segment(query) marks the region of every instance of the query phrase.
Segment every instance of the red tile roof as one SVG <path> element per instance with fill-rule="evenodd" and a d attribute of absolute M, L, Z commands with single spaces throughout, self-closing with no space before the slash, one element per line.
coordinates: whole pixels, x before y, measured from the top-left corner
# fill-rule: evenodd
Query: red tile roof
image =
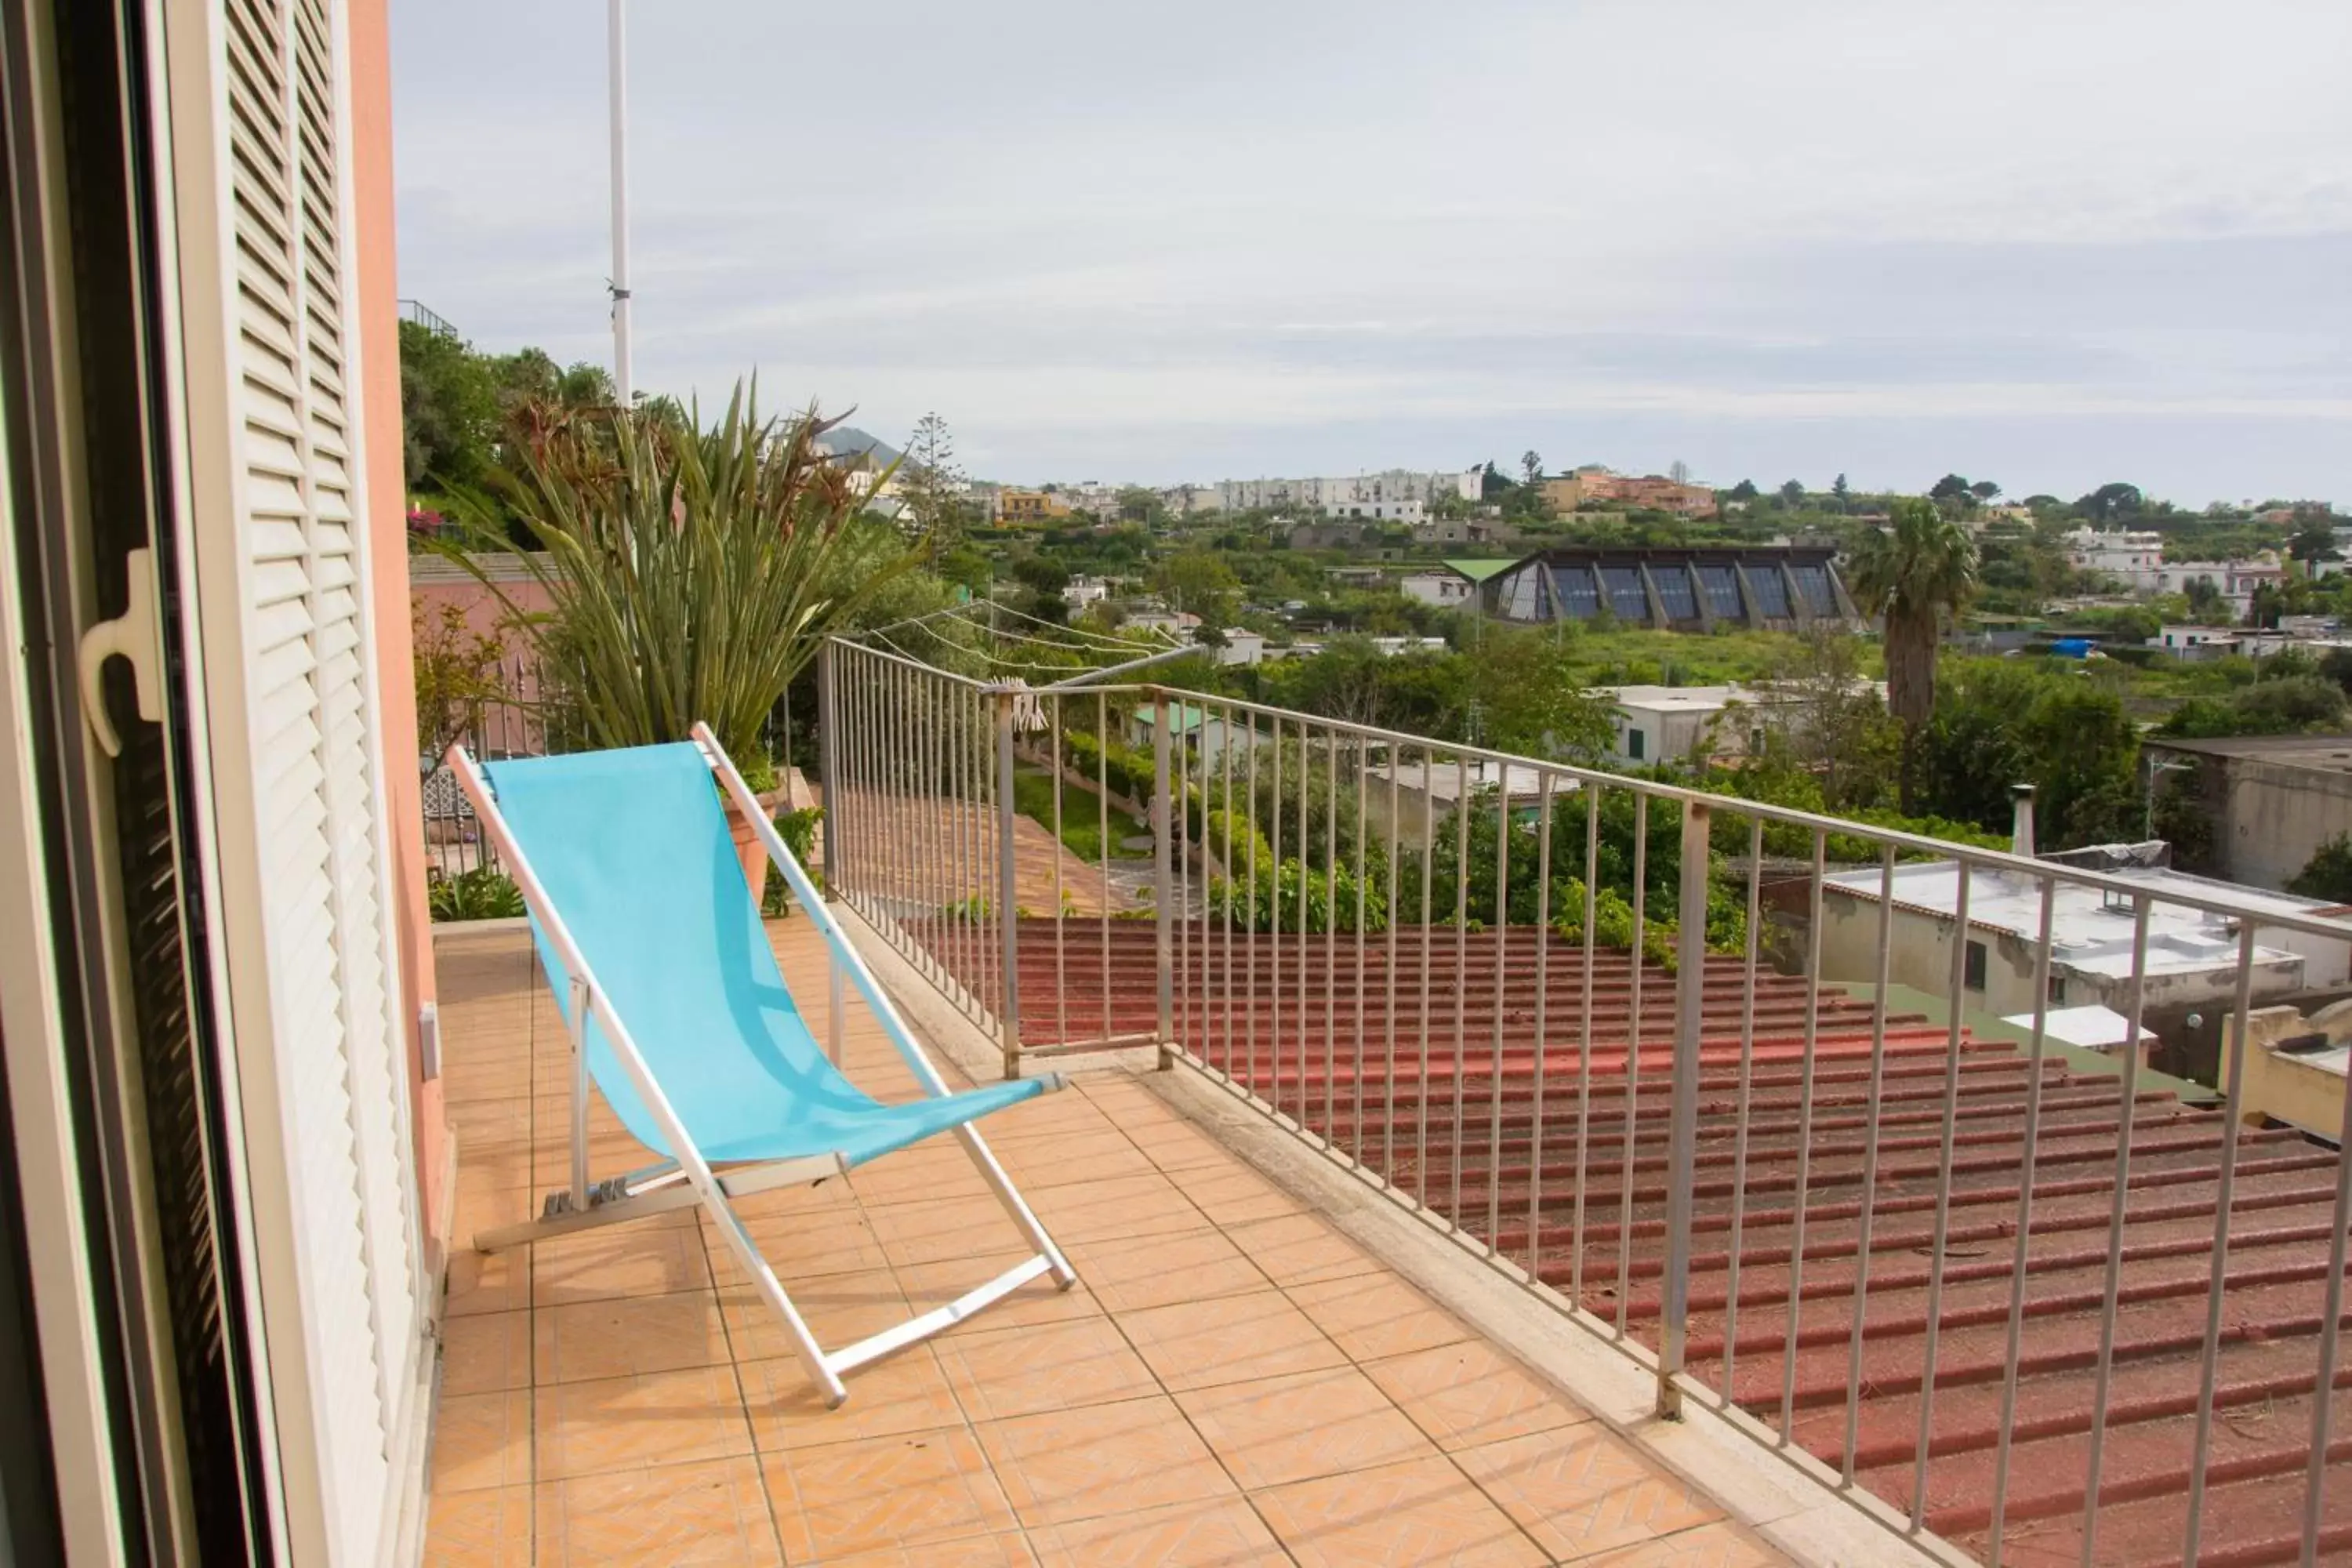
<path fill-rule="evenodd" d="M 1565 1293 L 1576 1284 L 1574 1219 L 1582 1163 L 1584 1225 L 1580 1306 L 1655 1345 L 1664 1258 L 1674 978 L 1654 965 L 1642 972 L 1638 1069 L 1627 1077 L 1634 973 L 1626 953 L 1601 953 L 1593 976 L 1591 1090 L 1578 1149 L 1583 952 L 1549 940 L 1541 1093 L 1538 1095 L 1536 933 L 1437 932 L 1398 931 L 1392 1004 L 1388 935 L 1355 937 L 1252 938 L 1191 927 L 1179 947 L 1178 1029 L 1192 1049 L 1519 1260 L 1528 1255 L 1532 1203 L 1540 1276 Z M 2224 1127 L 2221 1115 L 2151 1091 L 2125 1106 L 2116 1077 L 2042 1065 L 2004 1553 L 2009 1562 L 2079 1561 L 2118 1137 L 2128 1128 L 2132 1150 L 2098 1523 L 2100 1562 L 2179 1562 L 2183 1540 Z M 1844 1462 L 1871 1079 L 1871 1009 L 1846 994 L 1768 973 L 1756 984 L 1743 1184 L 1738 1181 L 1742 973 L 1736 959 L 1707 964 L 1688 1333 L 1689 1371 L 1775 1426 L 1788 1400 L 1791 1438 L 1835 1468 Z M 1899 1509 L 1910 1507 L 1917 1450 L 1948 1071 L 1957 1090 L 1926 1511 L 1928 1526 L 1980 1553 L 1988 1547 L 2032 1071 L 2010 1044 L 1965 1038 L 1954 1070 L 1944 1029 L 1914 1014 L 1887 1019 L 1853 1446 L 1857 1480 Z M 2337 1156 L 2292 1131 L 2248 1130 L 2240 1139 L 2203 1538 L 2205 1563 L 2291 1562 L 2297 1552 Z M 1150 921 L 1110 921 L 1109 965 L 1095 923 L 1068 923 L 1057 970 L 1052 921 L 1023 923 L 1023 1037 L 1031 1047 L 1097 1035 L 1108 996 L 1114 1034 L 1153 1028 L 1159 973 Z M 2352 1553 L 2352 1486 L 2325 1496 L 2323 1553 Z M 2352 1455 L 2352 1368 L 2337 1373 L 2331 1464 Z M 1807 1007 L 1819 1008 L 1809 1135 L 1801 1066 Z M 1794 1352 L 1787 1348 L 1792 1287 L 1800 1292 Z M 1537 1111 L 1543 1115 L 1541 1166 L 1530 1155 Z"/>

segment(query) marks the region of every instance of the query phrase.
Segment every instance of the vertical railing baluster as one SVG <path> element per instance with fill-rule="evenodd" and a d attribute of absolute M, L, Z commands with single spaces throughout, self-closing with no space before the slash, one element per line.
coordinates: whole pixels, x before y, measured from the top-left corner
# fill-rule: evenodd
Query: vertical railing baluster
<path fill-rule="evenodd" d="M 1623 1338 L 1629 1327 L 1630 1271 L 1638 1137 L 1638 1089 L 1646 962 L 1646 901 L 1648 795 L 1637 793 L 1635 799 L 1635 826 L 1633 879 L 1633 941 L 1627 1047 L 1624 1062 L 1624 1132 L 1621 1155 L 1619 1250 L 1613 1328 L 1615 1337 Z"/>
<path fill-rule="evenodd" d="M 1957 887 L 1953 921 L 1954 951 L 1949 986 L 1946 1073 L 1920 1394 L 1920 1408 L 1910 1520 L 1914 1531 L 1925 1527 L 1927 1481 L 1932 1452 L 1935 1384 L 1940 1348 L 1940 1325 L 1957 1129 L 1966 986 L 1966 964 L 1973 866 L 1967 859 L 1956 857 Z"/>
<path fill-rule="evenodd" d="M 1107 693 L 1097 690 L 1097 727 L 1098 835 L 1100 848 L 1100 910 L 1098 913 L 1099 961 L 1098 981 L 1101 997 L 1102 1037 L 1107 1042 L 1114 1034 L 1113 1001 L 1114 983 L 1111 955 L 1111 921 L 1115 893 L 1111 875 L 1112 844 L 1109 829 L 1109 793 L 1108 780 L 1108 754 L 1111 738 Z"/>
<path fill-rule="evenodd" d="M 1469 812 L 1472 790 L 1469 757 L 1459 751 L 1455 754 L 1455 796 L 1456 884 L 1454 920 L 1454 984 L 1452 987 L 1454 1016 L 1450 1076 L 1452 1116 L 1449 1145 L 1450 1198 L 1446 1217 L 1450 1226 L 1459 1228 L 1462 1222 L 1462 1187 L 1467 1042 L 1466 1038 L 1470 906 L 1470 873 Z"/>
<path fill-rule="evenodd" d="M 1271 1088 L 1259 1079 L 1257 977 L 1259 950 L 1258 927 L 1263 917 L 1258 868 L 1257 784 L 1260 746 L 1255 719 L 1253 713 L 1250 749 L 1246 759 L 1244 806 L 1246 821 L 1244 855 L 1246 867 L 1244 942 L 1244 1032 L 1249 1090 L 1255 1095 Z M 1272 1103 L 1271 1092 L 1265 1096 Z"/>
<path fill-rule="evenodd" d="M 1703 1040 L 1711 811 L 1697 800 L 1685 804 L 1678 870 L 1679 890 L 1676 994 L 1669 1116 L 1666 1241 L 1655 1410 L 1662 1418 L 1679 1418 L 1682 1394 L 1677 1381 L 1683 1371 L 1686 1340 L 1696 1136 L 1696 1114 Z"/>
<path fill-rule="evenodd" d="M 1337 726 L 1325 726 L 1327 779 L 1326 804 L 1326 900 L 1322 951 L 1325 975 L 1324 1056 L 1325 1098 L 1323 1137 L 1327 1146 L 1337 1143 L 1336 1074 L 1338 940 L 1339 916 L 1338 887 L 1339 862 L 1338 834 L 1338 787 L 1339 763 Z"/>
<path fill-rule="evenodd" d="M 1269 956 L 1268 1006 L 1268 1079 L 1265 1097 L 1279 1116 L 1282 1110 L 1283 1031 L 1282 942 L 1283 931 L 1282 842 L 1284 817 L 1282 789 L 1283 765 L 1281 718 L 1275 718 L 1270 761 L 1270 905 L 1266 944 Z"/>
<path fill-rule="evenodd" d="M 1749 1129 L 1760 934 L 1760 894 L 1763 835 L 1762 819 L 1751 819 L 1748 885 L 1745 921 L 1738 1076 L 1736 1092 L 1732 1200 L 1727 1273 L 1726 1324 L 1720 1405 L 1729 1405 L 1735 1383 Z"/>
<path fill-rule="evenodd" d="M 1394 1158 L 1396 1100 L 1397 991 L 1400 931 L 1403 913 L 1400 908 L 1402 833 L 1400 770 L 1402 757 L 1393 742 L 1384 748 L 1389 786 L 1389 808 L 1387 816 L 1387 938 L 1384 971 L 1384 1074 L 1387 1100 L 1382 1130 L 1382 1178 L 1392 1188 L 1396 1184 Z"/>
<path fill-rule="evenodd" d="M 842 742 L 836 687 L 840 670 L 835 640 L 829 637 L 819 646 L 817 658 L 820 739 L 819 771 L 823 814 L 820 820 L 828 898 L 839 898 L 839 889 L 832 884 L 840 865 L 840 830 L 836 816 L 839 801 L 839 752 Z"/>
<path fill-rule="evenodd" d="M 1066 1046 L 1070 1042 L 1066 1000 L 1068 987 L 1066 952 L 1066 907 L 1070 900 L 1064 885 L 1064 859 L 1066 856 L 1062 763 L 1062 730 L 1064 719 L 1064 698 L 1057 692 L 1053 698 L 1052 716 L 1049 721 L 1049 781 L 1052 792 L 1053 837 L 1053 921 L 1055 987 L 1055 1045 Z"/>
<path fill-rule="evenodd" d="M 1791 1215 L 1790 1274 L 1782 1359 L 1783 1384 L 1778 1444 L 1784 1447 L 1792 1440 L 1798 1342 L 1802 1304 L 1820 1007 L 1824 884 L 1826 873 L 1826 833 L 1818 827 L 1813 831 L 1805 963 L 1806 996 L 1801 1058 L 1800 1110 L 1796 1152 L 1797 1169 Z"/>
<path fill-rule="evenodd" d="M 1497 1256 L 1503 1167 L 1503 1124 L 1506 1015 L 1509 932 L 1508 904 L 1509 881 L 1508 844 L 1511 830 L 1508 763 L 1497 762 L 1499 778 L 1496 806 L 1495 969 L 1491 1033 L 1491 1079 L 1489 1095 L 1488 1184 L 1486 1250 L 1489 1258 Z"/>
<path fill-rule="evenodd" d="M 1587 1187 L 1592 1085 L 1593 1026 L 1596 958 L 1601 786 L 1588 778 L 1581 786 L 1588 805 L 1587 837 L 1584 880 L 1582 963 L 1578 1075 L 1578 1102 L 1571 1239 L 1571 1304 L 1577 1310 L 1586 1310 L 1583 1286 L 1586 1245 Z"/>
<path fill-rule="evenodd" d="M 2191 1473 L 2183 1553 L 2184 1568 L 2193 1568 L 2199 1555 L 2210 1450 L 2212 1421 L 2243 1101 L 2244 1062 L 2248 1052 L 2256 927 L 2250 921 L 2241 925 L 2234 1005 L 2227 1025 L 2231 1045 L 2224 1087 L 2222 1143 L 2216 1199 L 2217 1230 L 2212 1255 L 2204 1341 L 2200 1360 L 2199 1403 L 2192 1447 Z M 2323 1386 L 2315 1390 L 2325 1400 L 2333 1392 Z"/>
<path fill-rule="evenodd" d="M 1867 1314 L 1868 1288 L 1881 1137 L 1886 1026 L 1893 940 L 1895 847 L 1890 844 L 1882 847 L 1878 922 L 1864 1156 L 1856 1254 L 1856 1271 L 1849 1339 L 1849 1360 L 1845 1427 L 1841 1457 L 1843 1483 L 1853 1485 Z"/>
<path fill-rule="evenodd" d="M 2343 1308 L 2347 1226 L 2352 1226 L 2352 1092 L 2345 1093 L 2336 1150 L 2337 1163 L 2332 1215 L 2329 1261 L 2314 1393 L 2314 1406 L 2302 1524 L 2300 1561 L 2307 1567 L 2316 1562 L 2324 1511 L 2324 1489 L 2330 1446 L 2334 1392 Z"/>
<path fill-rule="evenodd" d="M 1297 847 L 1298 863 L 1297 899 L 1297 997 L 1295 1003 L 1297 1084 L 1296 1123 L 1302 1131 L 1307 1131 L 1311 1104 L 1309 1079 L 1309 1033 L 1311 1017 L 1308 1001 L 1310 973 L 1308 957 L 1310 857 L 1309 805 L 1312 795 L 1311 777 L 1312 740 L 1307 720 L 1301 719 L 1299 725 L 1297 771 L 1298 803 Z"/>
<path fill-rule="evenodd" d="M 1541 1214 L 1545 1163 L 1548 1028 L 1549 1019 L 1553 816 L 1555 775 L 1548 769 L 1538 775 L 1537 900 L 1535 917 L 1535 994 L 1533 1010 L 1532 1101 L 1530 1113 L 1527 1268 L 1530 1282 L 1541 1282 Z"/>
<path fill-rule="evenodd" d="M 1014 832 L 1016 697 L 1009 690 L 997 696 L 996 850 L 998 864 L 1000 954 L 1000 1036 L 1005 1077 L 1009 1079 L 1021 1076 L 1021 1042 L 1017 866 Z M 1059 833 L 1053 845 L 1058 881 Z"/>
<path fill-rule="evenodd" d="M 1157 719 L 1153 745 L 1154 785 L 1152 834 L 1154 841 L 1155 913 L 1155 948 L 1157 962 L 1157 1030 L 1160 1065 L 1163 1069 L 1173 1065 L 1169 1047 L 1173 1028 L 1172 925 L 1171 811 L 1174 805 L 1171 789 L 1170 742 L 1171 703 L 1166 691 L 1155 689 L 1152 695 Z"/>
<path fill-rule="evenodd" d="M 1368 1008 L 1366 1000 L 1368 893 L 1368 843 L 1370 834 L 1368 818 L 1368 744 L 1360 733 L 1353 742 L 1357 774 L 1354 813 L 1356 906 L 1354 1010 L 1355 1061 L 1353 1072 L 1353 1129 L 1349 1153 L 1351 1166 L 1361 1168 L 1364 1142 L 1364 1027 Z"/>
<path fill-rule="evenodd" d="M 1433 886 L 1435 879 L 1435 833 L 1434 795 L 1436 767 L 1434 748 L 1425 743 L 1422 749 L 1423 765 L 1422 899 L 1418 1019 L 1419 1043 L 1419 1094 L 1416 1109 L 1415 1157 L 1415 1200 L 1425 1210 L 1429 1198 L 1428 1120 L 1431 1088 L 1431 988 L 1433 940 Z"/>
<path fill-rule="evenodd" d="M 2151 899 L 2142 892 L 2134 897 L 2133 963 L 2127 999 L 2121 1092 L 2123 1118 L 2115 1169 L 2098 1358 L 2095 1385 L 2084 1496 L 2085 1510 L 2080 1562 L 2087 1568 L 2095 1563 L 2102 1486 L 2107 1406 L 2111 1385 L 2129 1183 L 2144 1005 Z M 2344 1215 L 2339 1203 L 2337 1267 L 2343 1265 L 2340 1240 Z"/>
<path fill-rule="evenodd" d="M 2055 879 L 2045 878 L 2041 881 L 2041 904 L 2034 985 L 2036 999 L 2028 1046 L 2028 1082 L 2001 1403 L 1989 1540 L 1988 1568 L 1999 1568 L 2002 1557 L 2009 1476 L 2013 1445 L 2032 1220 L 2032 1203 L 2038 1157 L 2056 889 Z"/>

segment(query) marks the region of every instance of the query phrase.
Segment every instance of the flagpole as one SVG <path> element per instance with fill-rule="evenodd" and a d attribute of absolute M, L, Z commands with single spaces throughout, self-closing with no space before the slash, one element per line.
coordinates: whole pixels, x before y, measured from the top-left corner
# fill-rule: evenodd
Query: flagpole
<path fill-rule="evenodd" d="M 632 405 L 631 315 L 627 211 L 626 122 L 625 0 L 608 0 L 609 108 L 611 145 L 612 269 L 610 288 L 614 343 L 614 388 L 621 406 Z"/>

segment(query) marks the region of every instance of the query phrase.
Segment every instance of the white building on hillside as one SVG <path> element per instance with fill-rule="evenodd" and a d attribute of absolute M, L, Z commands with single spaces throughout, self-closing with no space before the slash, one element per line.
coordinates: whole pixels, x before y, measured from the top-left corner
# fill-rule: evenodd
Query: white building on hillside
<path fill-rule="evenodd" d="M 2151 594 L 2158 591 L 2158 581 L 2163 563 L 2163 535 L 2154 531 L 2118 531 L 2101 532 L 2086 527 L 2073 531 L 2066 539 L 2068 563 L 2076 569 L 2112 578 L 2134 593 Z"/>
<path fill-rule="evenodd" d="M 1615 705 L 1617 723 L 1616 755 L 1623 761 L 1649 763 L 1689 757 L 1703 749 L 1708 757 L 1737 757 L 1748 752 L 1763 727 L 1785 728 L 1802 710 L 1803 698 L 1785 689 L 1733 684 L 1693 687 L 1632 685 L 1595 689 Z M 1883 698 L 1884 683 L 1872 683 Z"/>
<path fill-rule="evenodd" d="M 1227 480 L 1217 487 L 1218 505 L 1224 510 L 1295 509 L 1325 516 L 1417 524 L 1423 521 L 1430 505 L 1442 499 L 1475 501 L 1481 496 L 1483 469 L 1459 471 L 1392 469 L 1353 476 Z"/>

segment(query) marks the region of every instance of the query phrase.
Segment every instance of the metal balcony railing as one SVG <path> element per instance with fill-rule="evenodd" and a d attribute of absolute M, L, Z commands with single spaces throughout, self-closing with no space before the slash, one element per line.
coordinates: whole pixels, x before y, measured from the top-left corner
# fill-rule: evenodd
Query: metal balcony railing
<path fill-rule="evenodd" d="M 1704 1405 L 1904 1532 L 1935 1534 L 1989 1561 L 2304 1563 L 2352 1552 L 2338 1353 L 2352 1163 L 2318 1137 L 2245 1121 L 2242 1051 L 2229 1053 L 2217 1100 L 2152 1070 L 2136 1043 L 2157 1006 L 2201 985 L 2241 1042 L 2255 1007 L 2352 951 L 2352 923 L 2243 889 L 1958 845 L 1816 814 L 1155 685 L 986 685 L 851 642 L 831 643 L 822 674 L 826 856 L 832 888 L 1001 1044 L 1007 1073 L 1055 1053 L 1143 1043 L 1241 1099 L 1654 1373 L 1661 1416 Z M 2078 1050 L 2052 1033 L 2059 984 L 2122 1015 L 2121 1049 Z"/>

